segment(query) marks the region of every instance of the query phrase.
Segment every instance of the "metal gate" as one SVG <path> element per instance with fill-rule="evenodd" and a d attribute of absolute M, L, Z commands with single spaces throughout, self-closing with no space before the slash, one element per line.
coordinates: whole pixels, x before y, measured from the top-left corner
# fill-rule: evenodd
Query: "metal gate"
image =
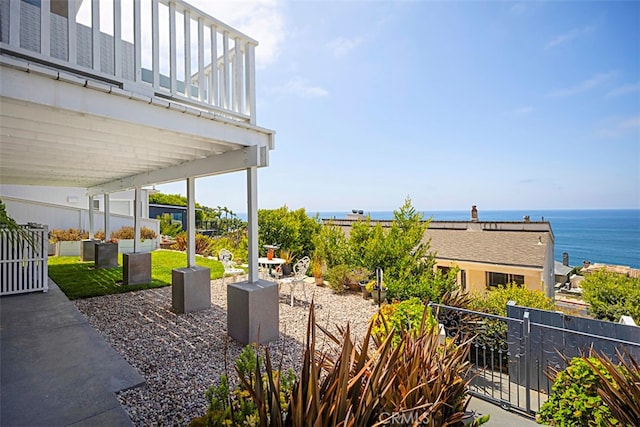
<path fill-rule="evenodd" d="M 566 366 L 565 360 L 588 353 L 590 348 L 606 354 L 615 361 L 617 349 L 624 349 L 633 357 L 640 361 L 640 328 L 589 319 L 573 318 L 565 321 L 588 328 L 587 332 L 569 328 L 564 325 L 542 323 L 551 320 L 545 313 L 560 314 L 522 307 L 518 307 L 509 314 L 515 317 L 505 317 L 437 304 L 430 304 L 449 337 L 473 336 L 469 357 L 473 367 L 470 394 L 499 405 L 506 409 L 520 412 L 532 418 L 547 399 L 552 385 L 547 375 L 550 369 L 563 370 Z M 607 336 L 594 333 L 599 324 L 602 331 L 608 331 Z M 608 333 L 614 329 L 622 331 L 617 333 Z"/>
<path fill-rule="evenodd" d="M 20 227 L 29 235 L 29 240 L 24 240 L 23 236 L 6 228 L 0 228 L 0 296 L 6 295 L 48 290 L 48 230 L 46 226 L 29 225 Z"/>

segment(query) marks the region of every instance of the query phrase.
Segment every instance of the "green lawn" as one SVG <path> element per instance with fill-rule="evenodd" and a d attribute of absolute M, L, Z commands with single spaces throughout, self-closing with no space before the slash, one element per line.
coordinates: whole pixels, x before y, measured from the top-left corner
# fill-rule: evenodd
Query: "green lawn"
<path fill-rule="evenodd" d="M 94 269 L 94 262 L 81 262 L 79 257 L 49 257 L 48 262 L 49 276 L 71 300 L 75 299 L 92 297 L 166 286 L 171 285 L 172 269 L 186 267 L 187 263 L 186 253 L 170 251 L 158 250 L 152 252 L 152 282 L 148 284 L 123 286 L 122 281 L 123 267 L 100 269 Z M 222 264 L 218 261 L 196 256 L 196 264 L 211 269 L 211 279 L 217 279 L 222 277 L 224 270 Z M 122 265 L 122 255 L 119 253 L 119 264 Z"/>

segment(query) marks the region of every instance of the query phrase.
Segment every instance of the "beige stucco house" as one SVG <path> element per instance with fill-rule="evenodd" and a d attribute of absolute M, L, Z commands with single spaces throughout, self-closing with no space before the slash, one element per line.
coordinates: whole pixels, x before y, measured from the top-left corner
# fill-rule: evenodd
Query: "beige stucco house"
<path fill-rule="evenodd" d="M 431 221 L 429 227 L 423 237 L 423 243 L 430 243 L 430 252 L 436 252 L 436 268 L 444 269 L 459 266 L 458 282 L 464 290 L 479 291 L 496 286 L 511 283 L 521 284 L 529 289 L 542 290 L 548 297 L 553 297 L 555 281 L 554 272 L 554 236 L 549 221 L 543 221 L 479 221 L 475 218 L 469 221 Z M 352 223 L 358 219 L 328 219 L 333 225 L 340 226 L 347 235 Z M 371 221 L 375 224 L 379 223 L 384 227 L 390 227 L 391 221 Z"/>

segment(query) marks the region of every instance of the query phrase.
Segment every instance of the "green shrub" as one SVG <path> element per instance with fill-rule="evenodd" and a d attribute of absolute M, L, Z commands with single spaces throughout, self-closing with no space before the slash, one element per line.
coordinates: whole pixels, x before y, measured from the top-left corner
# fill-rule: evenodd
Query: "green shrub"
<path fill-rule="evenodd" d="M 195 237 L 196 242 L 195 247 L 195 253 L 204 256 L 216 256 L 214 239 L 204 235 L 200 234 L 196 234 Z M 182 251 L 186 251 L 187 247 L 187 234 L 188 233 L 184 232 L 177 235 L 175 239 L 177 241 L 170 247 L 174 250 Z"/>
<path fill-rule="evenodd" d="M 340 265 L 360 266 L 372 271 L 379 267 L 383 269 L 385 282 L 388 286 L 388 297 L 403 300 L 414 297 L 424 300 L 439 302 L 444 294 L 457 289 L 457 268 L 451 268 L 447 275 L 435 269 L 435 255 L 429 252 L 429 243 L 422 240 L 430 222 L 423 220 L 423 215 L 415 210 L 411 203 L 411 199 L 407 197 L 403 205 L 395 212 L 389 227 L 384 227 L 378 222 L 374 223 L 369 219 L 353 222 L 348 239 L 339 227 L 328 224 L 324 225 L 314 242 L 318 253 L 326 260 L 329 267 Z"/>
<path fill-rule="evenodd" d="M 195 427 L 234 425 L 259 425 L 261 405 L 261 396 L 256 396 L 256 390 L 270 390 L 271 381 L 277 383 L 278 405 L 285 407 L 296 379 L 293 370 L 289 369 L 286 373 L 282 374 L 278 371 L 271 368 L 268 352 L 266 354 L 266 359 L 250 345 L 247 345 L 235 361 L 235 370 L 240 381 L 239 385 L 232 391 L 229 384 L 226 374 L 221 375 L 220 384 L 216 386 L 212 386 L 206 391 L 205 395 L 209 404 L 206 414 L 191 421 L 190 426 Z"/>
<path fill-rule="evenodd" d="M 336 293 L 341 294 L 347 289 L 349 281 L 349 275 L 352 269 L 347 265 L 342 264 L 331 267 L 327 270 L 324 277 L 327 282 L 329 287 Z"/>
<path fill-rule="evenodd" d="M 160 220 L 159 228 L 162 235 L 175 237 L 175 236 L 183 231 L 182 227 L 182 223 L 173 221 L 171 214 L 166 213 L 159 216 L 155 218 Z"/>
<path fill-rule="evenodd" d="M 611 412 L 613 417 L 617 419 L 620 423 L 626 426 L 640 426 L 640 363 L 625 350 L 621 351 L 616 349 L 617 359 L 621 362 L 615 365 L 612 360 L 604 354 L 593 351 L 591 353 L 591 358 L 583 358 L 587 363 L 591 364 L 592 358 L 596 358 L 601 365 L 611 376 L 613 381 L 608 381 L 604 375 L 602 370 L 598 370 L 595 365 L 591 365 L 592 369 L 599 375 L 601 380 L 598 394 Z"/>
<path fill-rule="evenodd" d="M 470 302 L 470 309 L 501 316 L 506 316 L 506 306 L 509 301 L 513 301 L 520 306 L 535 308 L 546 310 L 554 310 L 555 306 L 553 300 L 545 295 L 544 292 L 537 290 L 532 290 L 513 284 L 509 284 L 505 286 L 499 286 L 481 293 L 473 294 L 473 298 Z"/>
<path fill-rule="evenodd" d="M 260 251 L 266 253 L 265 245 L 271 245 L 276 244 L 283 248 L 289 250 L 300 257 L 311 256 L 314 249 L 313 237 L 320 231 L 321 224 L 317 216 L 313 218 L 309 217 L 303 208 L 291 212 L 286 206 L 280 208 L 272 210 L 266 210 L 262 209 L 258 211 L 259 237 L 258 235 Z"/>
<path fill-rule="evenodd" d="M 417 298 L 412 298 L 407 300 L 390 304 L 386 304 L 382 305 L 378 313 L 374 314 L 371 320 L 373 325 L 372 330 L 372 335 L 381 341 L 385 339 L 389 331 L 393 328 L 394 332 L 393 343 L 397 344 L 400 340 L 403 333 L 416 333 L 420 325 L 425 310 L 428 310 L 426 320 L 427 326 L 437 331 L 437 322 L 431 311 L 422 301 Z"/>
<path fill-rule="evenodd" d="M 622 274 L 600 270 L 585 276 L 580 285 L 583 291 L 582 298 L 590 304 L 589 312 L 597 319 L 613 321 L 617 322 L 623 314 L 630 316 L 638 323 L 640 323 L 640 278 L 630 278 Z"/>
<path fill-rule="evenodd" d="M 431 301 L 437 303 L 441 303 L 444 295 L 453 292 L 459 288 L 457 281 L 458 267 L 452 267 L 445 275 L 439 270 L 430 270 L 422 272 L 420 276 L 409 276 L 402 279 L 396 279 L 392 278 L 387 280 L 388 284 L 388 294 L 389 298 L 399 300 L 404 300 L 412 298 L 417 298 L 424 301 Z"/>
<path fill-rule="evenodd" d="M 330 223 L 324 223 L 321 227 L 318 233 L 314 236 L 313 241 L 315 248 L 315 252 L 320 258 L 324 259 L 328 268 L 343 264 L 347 264 L 350 260 L 348 245 L 348 241 L 344 233 L 341 228 Z"/>
<path fill-rule="evenodd" d="M 549 399 L 543 404 L 538 413 L 537 421 L 541 423 L 548 423 L 555 426 L 571 427 L 592 426 L 598 427 L 618 424 L 617 420 L 613 418 L 609 409 L 598 394 L 598 390 L 601 386 L 601 382 L 605 380 L 612 383 L 611 375 L 597 358 L 589 358 L 589 364 L 582 358 L 573 358 L 565 370 L 556 374 Z"/>

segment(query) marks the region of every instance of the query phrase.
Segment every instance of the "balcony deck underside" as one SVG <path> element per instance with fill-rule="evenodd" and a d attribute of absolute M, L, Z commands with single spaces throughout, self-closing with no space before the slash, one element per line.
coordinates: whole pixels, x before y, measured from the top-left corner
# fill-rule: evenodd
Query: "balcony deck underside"
<path fill-rule="evenodd" d="M 68 75 L 53 70 L 14 63 L 7 66 L 5 61 L 0 67 L 2 78 L 0 82 L 0 182 L 33 185 L 72 186 L 89 188 L 91 193 L 109 192 L 140 186 L 194 177 L 232 172 L 255 166 L 268 166 L 268 151 L 273 148 L 273 132 L 247 123 L 238 122 L 156 97 L 145 97 L 105 84 Z"/>

